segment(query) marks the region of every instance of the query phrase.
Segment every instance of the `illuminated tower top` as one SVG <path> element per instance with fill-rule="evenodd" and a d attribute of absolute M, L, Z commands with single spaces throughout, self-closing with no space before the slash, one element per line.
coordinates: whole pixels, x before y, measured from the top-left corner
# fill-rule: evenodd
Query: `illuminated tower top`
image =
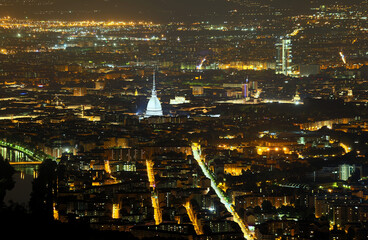
<path fill-rule="evenodd" d="M 157 99 L 157 94 L 155 84 L 155 71 L 153 74 L 153 81 L 152 94 L 147 106 L 145 117 L 156 116 L 162 116 L 163 114 L 162 107 L 160 102 L 158 98 Z"/>

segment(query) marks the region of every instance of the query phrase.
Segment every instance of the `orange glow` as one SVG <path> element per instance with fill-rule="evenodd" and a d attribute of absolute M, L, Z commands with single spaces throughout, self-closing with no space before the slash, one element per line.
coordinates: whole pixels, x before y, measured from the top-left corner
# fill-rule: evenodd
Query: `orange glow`
<path fill-rule="evenodd" d="M 151 197 L 152 205 L 154 209 L 154 214 L 155 224 L 158 225 L 161 223 L 162 223 L 162 212 L 160 208 L 160 205 L 157 191 L 155 187 L 156 186 L 155 181 L 154 172 L 153 168 L 154 162 L 151 160 L 146 160 L 146 164 L 148 180 L 149 180 L 150 186 L 152 188 Z"/>
<path fill-rule="evenodd" d="M 113 204 L 112 213 L 112 218 L 114 219 L 118 219 L 120 216 L 120 212 L 119 214 L 120 210 L 120 204 Z"/>
<path fill-rule="evenodd" d="M 198 221 L 196 214 L 195 214 L 189 201 L 182 205 L 186 208 L 187 212 L 188 215 L 192 223 L 197 234 L 198 235 L 202 235 L 203 233 L 202 229 L 199 222 Z"/>

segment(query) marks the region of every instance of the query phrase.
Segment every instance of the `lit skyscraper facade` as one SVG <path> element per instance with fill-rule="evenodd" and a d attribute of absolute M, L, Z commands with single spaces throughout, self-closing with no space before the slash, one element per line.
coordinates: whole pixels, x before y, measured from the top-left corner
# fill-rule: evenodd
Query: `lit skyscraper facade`
<path fill-rule="evenodd" d="M 355 171 L 358 171 L 360 173 L 360 177 L 362 174 L 362 170 L 361 166 L 351 165 L 347 164 L 343 164 L 339 166 L 339 179 L 345 181 L 346 181 L 352 176 Z"/>
<path fill-rule="evenodd" d="M 291 39 L 289 38 L 281 38 L 276 44 L 276 74 L 283 74 L 287 76 L 291 74 L 292 74 L 292 48 Z"/>

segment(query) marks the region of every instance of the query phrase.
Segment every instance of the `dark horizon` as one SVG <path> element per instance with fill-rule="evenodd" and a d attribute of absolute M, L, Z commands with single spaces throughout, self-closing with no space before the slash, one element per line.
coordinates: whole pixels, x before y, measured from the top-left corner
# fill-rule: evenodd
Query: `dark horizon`
<path fill-rule="evenodd" d="M 309 1 L 299 0 L 294 1 L 282 0 L 239 1 L 235 0 L 231 1 L 219 0 L 189 0 L 185 1 L 169 0 L 80 0 L 76 1 L 68 0 L 36 0 L 31 3 L 26 3 L 22 1 L 18 1 L 4 0 L 0 8 L 0 16 L 9 16 L 17 18 L 26 18 L 38 20 L 112 20 L 135 21 L 150 21 L 159 22 L 182 21 L 187 21 L 191 22 L 207 20 L 211 20 L 219 22 L 224 21 L 226 15 L 235 9 L 240 10 L 251 6 L 251 4 L 265 4 L 274 9 L 288 9 L 294 12 L 306 12 L 313 6 L 336 3 L 337 4 L 350 4 L 362 2 L 364 0 L 355 0 L 351 1 L 343 0 L 313 0 Z"/>

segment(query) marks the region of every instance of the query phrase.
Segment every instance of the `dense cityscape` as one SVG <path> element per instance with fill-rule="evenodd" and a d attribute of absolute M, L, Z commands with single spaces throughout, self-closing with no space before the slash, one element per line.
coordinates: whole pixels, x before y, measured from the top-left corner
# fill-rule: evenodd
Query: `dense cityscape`
<path fill-rule="evenodd" d="M 368 240 L 368 0 L 312 0 L 308 1 L 258 0 L 204 0 L 175 3 L 165 0 L 118 1 L 0 0 L 0 213 L 2 236 L 9 232 L 15 237 L 93 239 L 117 238 L 138 240 L 161 239 L 215 240 L 239 239 L 326 240 Z"/>

